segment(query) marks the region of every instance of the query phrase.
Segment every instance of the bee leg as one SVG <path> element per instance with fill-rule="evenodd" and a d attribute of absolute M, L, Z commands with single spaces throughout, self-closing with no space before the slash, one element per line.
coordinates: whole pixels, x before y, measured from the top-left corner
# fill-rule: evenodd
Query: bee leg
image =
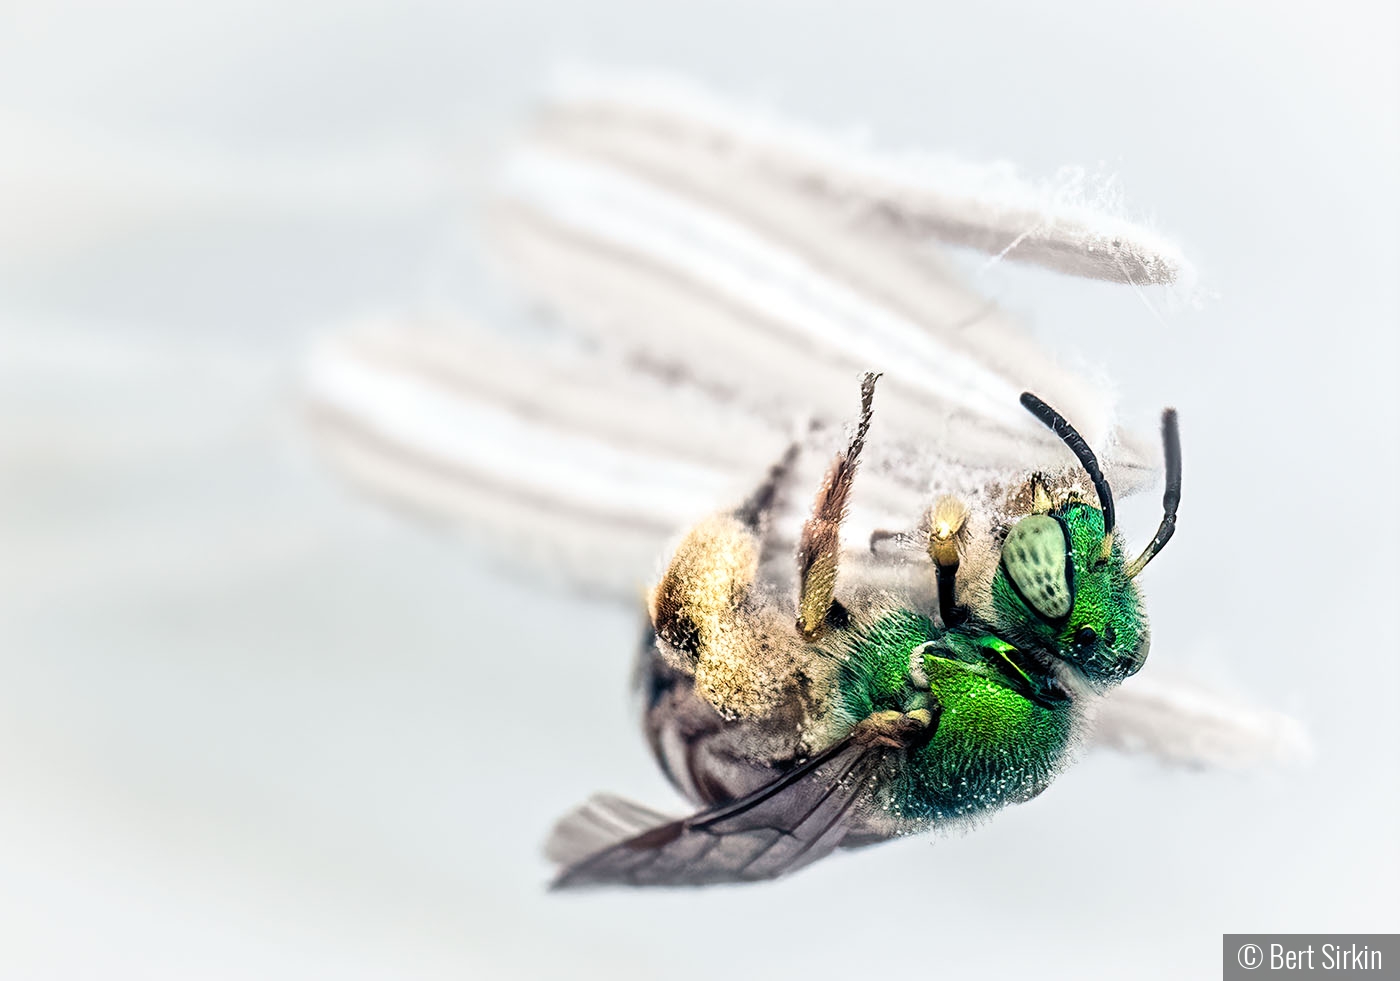
<path fill-rule="evenodd" d="M 732 631 L 735 621 L 759 569 L 759 544 L 755 535 L 731 514 L 719 514 L 695 525 L 678 544 L 665 572 L 648 597 L 649 614 L 658 638 L 671 653 L 674 666 L 692 675 L 704 648 Z"/>
<path fill-rule="evenodd" d="M 945 496 L 936 501 L 929 513 L 928 553 L 934 564 L 940 615 L 945 627 L 955 626 L 967 618 L 966 608 L 958 604 L 956 598 L 956 577 L 960 564 L 961 538 L 969 513 L 967 505 L 957 497 Z"/>
<path fill-rule="evenodd" d="M 1050 512 L 1053 508 L 1053 500 L 1049 492 L 1044 475 L 1036 473 L 1030 478 L 1028 492 L 1030 499 L 1031 514 L 1044 514 Z"/>
<path fill-rule="evenodd" d="M 790 477 L 801 448 L 800 442 L 794 441 L 771 467 L 764 480 L 733 513 L 733 517 L 766 542 L 771 516 Z"/>
<path fill-rule="evenodd" d="M 869 547 L 871 554 L 879 554 L 880 546 L 887 542 L 893 542 L 896 550 L 908 547 L 912 541 L 917 540 L 917 536 L 907 531 L 896 531 L 888 529 L 881 528 L 872 530 L 869 541 Z"/>
<path fill-rule="evenodd" d="M 812 641 L 821 636 L 828 624 L 828 618 L 838 607 L 834 595 L 840 544 L 839 529 L 849 507 L 849 498 L 859 457 L 864 445 L 871 420 L 874 388 L 878 375 L 867 372 L 861 383 L 861 416 L 846 448 L 836 455 L 816 495 L 811 512 L 803 527 L 798 549 L 799 607 L 796 627 L 805 640 Z"/>
<path fill-rule="evenodd" d="M 800 444 L 794 441 L 771 467 L 763 482 L 731 514 L 714 516 L 695 526 L 677 548 L 661 581 L 650 596 L 654 625 L 663 639 L 682 649 L 693 649 L 699 638 L 693 621 L 722 619 L 754 582 L 762 550 L 766 545 L 771 516 L 800 452 Z"/>
<path fill-rule="evenodd" d="M 931 738 L 941 717 L 942 707 L 936 698 L 927 693 L 920 693 L 920 697 L 905 711 L 892 710 L 876 711 L 856 726 L 855 734 L 872 744 L 901 749 L 917 746 Z"/>

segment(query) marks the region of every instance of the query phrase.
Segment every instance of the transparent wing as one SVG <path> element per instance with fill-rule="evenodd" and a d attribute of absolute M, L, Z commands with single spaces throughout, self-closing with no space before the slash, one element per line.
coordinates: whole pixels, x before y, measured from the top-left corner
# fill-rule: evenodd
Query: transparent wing
<path fill-rule="evenodd" d="M 686 818 L 662 823 L 610 845 L 564 868 L 553 885 L 558 889 L 600 885 L 681 886 L 769 879 L 806 865 L 834 851 L 846 834 L 849 815 L 867 798 L 870 785 L 893 750 L 854 735 L 746 798 Z M 556 830 L 555 837 L 568 833 L 572 816 Z"/>
<path fill-rule="evenodd" d="M 546 857 L 560 866 L 572 865 L 671 820 L 668 816 L 612 794 L 595 794 L 556 823 L 545 846 Z"/>

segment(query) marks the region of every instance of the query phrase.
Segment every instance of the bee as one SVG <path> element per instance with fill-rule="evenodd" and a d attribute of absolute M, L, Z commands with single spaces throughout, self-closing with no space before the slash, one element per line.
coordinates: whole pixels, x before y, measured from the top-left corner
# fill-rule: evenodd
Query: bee
<path fill-rule="evenodd" d="M 368 325 L 329 339 L 314 354 L 308 389 L 314 430 L 335 466 L 381 498 L 457 525 L 542 586 L 558 581 L 647 611 L 636 672 L 644 735 L 663 772 L 698 811 L 681 821 L 613 796 L 596 796 L 559 822 L 547 845 L 562 888 L 601 884 L 695 884 L 772 878 L 840 849 L 967 822 L 1039 793 L 1082 748 L 1111 747 L 1194 767 L 1251 765 L 1300 755 L 1307 743 L 1293 720 L 1146 671 L 1150 630 L 1136 578 L 1174 533 L 1182 470 L 1175 412 L 1162 415 L 1161 449 L 1121 426 L 1111 398 L 1092 378 L 1068 369 L 944 260 L 930 238 L 1087 278 L 1159 286 L 1189 279 L 1190 264 L 1162 237 L 986 170 L 980 188 L 962 164 L 946 172 L 826 140 L 822 134 L 740 111 L 695 91 L 626 80 L 568 86 L 549 100 L 503 166 L 486 222 L 494 251 L 545 319 L 492 330 L 463 318 Z M 1147 486 L 1166 470 L 1162 523 L 1142 553 L 1129 560 L 1118 530 L 1114 499 Z M 861 378 L 859 414 L 843 433 L 854 378 Z"/>
<path fill-rule="evenodd" d="M 1084 704 L 1136 673 L 1147 657 L 1148 630 L 1135 577 L 1174 534 L 1181 484 L 1180 444 L 1175 412 L 1167 409 L 1162 422 L 1167 478 L 1162 524 L 1142 555 L 1127 563 L 1115 525 L 1112 491 L 1087 443 L 1061 415 L 1029 392 L 1020 401 L 1075 453 L 1098 497 L 1094 503 L 1072 493 L 1054 501 L 1041 475 L 1033 475 L 1024 495 L 1031 509 L 1009 524 L 988 592 L 974 599 L 959 593 L 956 577 L 961 564 L 968 507 L 952 497 L 936 501 L 923 524 L 928 564 L 911 574 L 936 581 L 937 609 L 922 605 L 930 591 L 867 569 L 841 570 L 840 531 L 871 422 L 876 375 L 862 382 L 862 413 L 849 442 L 829 466 L 803 527 L 792 576 L 764 555 L 768 511 L 789 468 L 781 463 L 743 505 L 703 521 L 684 536 L 649 598 L 649 625 L 638 668 L 646 693 L 645 729 L 664 774 L 701 810 L 672 821 L 622 799 L 598 796 L 557 825 L 548 852 L 564 865 L 554 885 L 689 885 L 769 879 L 807 865 L 842 847 L 861 846 L 989 813 L 1040 794 L 1071 757 L 1087 717 Z"/>

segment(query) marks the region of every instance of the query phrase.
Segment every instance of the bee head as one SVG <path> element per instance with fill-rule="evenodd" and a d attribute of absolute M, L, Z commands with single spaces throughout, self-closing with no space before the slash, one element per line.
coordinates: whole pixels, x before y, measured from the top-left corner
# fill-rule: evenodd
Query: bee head
<path fill-rule="evenodd" d="M 1059 659 L 1077 668 L 1090 682 L 1103 686 L 1114 684 L 1135 673 L 1145 661 L 1151 643 L 1135 577 L 1174 533 L 1181 475 L 1179 436 L 1174 409 L 1163 414 L 1163 436 L 1167 474 L 1164 517 L 1155 538 L 1135 561 L 1126 563 L 1114 524 L 1112 492 L 1090 448 L 1066 420 L 1036 397 L 1026 392 L 1021 402 L 1065 441 L 1079 459 L 1096 490 L 1099 506 L 1072 499 L 1053 506 L 1039 482 L 1035 484 L 1033 513 L 1017 521 L 1006 537 L 993 583 L 993 602 L 999 628 L 1010 642 L 1049 648 Z"/>

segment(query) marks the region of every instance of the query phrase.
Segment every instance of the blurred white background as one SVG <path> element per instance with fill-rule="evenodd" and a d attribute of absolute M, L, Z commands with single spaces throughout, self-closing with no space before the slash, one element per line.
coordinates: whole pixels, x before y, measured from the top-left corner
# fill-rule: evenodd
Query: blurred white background
<path fill-rule="evenodd" d="M 394 978 L 846 976 L 917 972 L 944 977 L 1215 977 L 1222 932 L 1400 929 L 1396 503 L 1397 239 L 1400 105 L 1395 4 L 1109 3 L 517 2 L 511 3 L 4 3 L 0 18 L 0 976 L 18 978 Z M 1090 757 L 1041 797 L 966 837 L 904 841 L 831 860 L 773 886 L 688 893 L 548 896 L 539 844 L 555 816 L 599 787 L 674 807 L 637 734 L 626 685 L 637 615 L 536 589 L 448 536 L 362 500 L 320 467 L 299 416 L 299 376 L 310 339 L 364 314 L 483 308 L 470 207 L 492 156 L 560 61 L 663 68 L 834 129 L 870 130 L 881 144 L 1013 160 L 1032 177 L 1075 163 L 1120 174 L 1128 203 L 1187 246 L 1209 295 L 1197 311 L 1158 296 L 996 265 L 978 285 L 1027 317 L 1055 349 L 1108 371 L 1139 423 L 1170 401 L 1181 409 L 1188 471 L 1180 534 L 1149 574 L 1156 665 L 1198 674 L 1304 720 L 1317 747 L 1312 765 L 1244 774 L 1185 774 L 1116 755 Z M 1125 507 L 1124 526 L 1140 541 L 1156 521 L 1153 496 Z"/>

